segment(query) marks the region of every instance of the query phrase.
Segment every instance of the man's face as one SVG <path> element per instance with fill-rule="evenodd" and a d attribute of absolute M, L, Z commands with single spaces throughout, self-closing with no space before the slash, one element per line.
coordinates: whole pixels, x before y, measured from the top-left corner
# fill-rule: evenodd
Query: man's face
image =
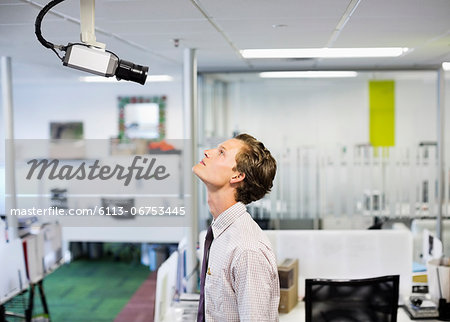
<path fill-rule="evenodd" d="M 231 183 L 241 181 L 238 179 L 239 175 L 238 171 L 233 171 L 236 165 L 236 155 L 244 145 L 242 141 L 235 139 L 230 139 L 220 144 L 217 148 L 209 149 L 204 152 L 205 157 L 197 164 L 193 168 L 193 172 L 209 187 L 219 189 Z"/>

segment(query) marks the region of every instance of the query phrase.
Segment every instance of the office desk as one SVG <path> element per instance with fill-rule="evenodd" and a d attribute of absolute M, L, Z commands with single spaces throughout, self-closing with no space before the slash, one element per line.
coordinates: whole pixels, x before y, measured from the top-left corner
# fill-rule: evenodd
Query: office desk
<path fill-rule="evenodd" d="M 194 304 L 189 307 L 180 308 L 175 307 L 171 307 L 167 310 L 163 319 L 161 320 L 156 319 L 157 321 L 164 322 L 195 322 L 196 320 L 197 305 Z M 279 318 L 279 322 L 305 322 L 305 303 L 301 300 L 294 309 L 290 312 L 286 314 L 280 313 Z M 408 315 L 402 307 L 398 307 L 397 322 L 421 321 L 428 322 L 436 322 L 440 320 L 434 319 L 429 319 L 411 320 Z"/>
<path fill-rule="evenodd" d="M 286 314 L 281 314 L 279 315 L 280 319 L 280 322 L 305 322 L 305 302 L 301 301 L 300 301 L 294 309 L 290 312 Z M 418 321 L 427 321 L 429 322 L 440 321 L 435 319 L 419 320 L 411 320 L 408 315 L 402 307 L 398 308 L 397 318 L 397 322 Z"/>

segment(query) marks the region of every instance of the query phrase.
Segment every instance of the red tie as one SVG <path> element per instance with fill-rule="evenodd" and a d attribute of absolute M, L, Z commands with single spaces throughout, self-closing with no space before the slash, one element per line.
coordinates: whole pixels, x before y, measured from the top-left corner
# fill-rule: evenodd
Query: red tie
<path fill-rule="evenodd" d="M 198 312 L 197 318 L 197 322 L 204 322 L 205 320 L 204 290 L 206 273 L 206 269 L 208 265 L 209 253 L 210 247 L 214 237 L 212 232 L 212 228 L 213 227 L 209 226 L 205 239 L 203 261 L 201 274 L 200 279 L 201 277 L 200 284 L 200 296 Z"/>

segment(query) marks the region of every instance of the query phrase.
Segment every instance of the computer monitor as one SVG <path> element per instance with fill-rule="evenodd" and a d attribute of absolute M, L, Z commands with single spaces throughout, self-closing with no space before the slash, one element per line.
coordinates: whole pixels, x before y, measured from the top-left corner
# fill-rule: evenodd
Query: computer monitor
<path fill-rule="evenodd" d="M 374 278 L 345 280 L 315 279 L 305 279 L 305 313 L 306 322 L 357 322 L 361 321 L 372 322 L 396 322 L 397 318 L 398 301 L 399 293 L 399 275 L 391 275 Z"/>

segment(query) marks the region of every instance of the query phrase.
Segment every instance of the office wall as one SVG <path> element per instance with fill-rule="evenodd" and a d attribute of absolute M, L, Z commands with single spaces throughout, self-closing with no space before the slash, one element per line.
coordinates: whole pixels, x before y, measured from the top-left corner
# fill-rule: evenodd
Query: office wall
<path fill-rule="evenodd" d="M 227 111 L 214 111 L 216 127 L 222 129 L 220 135 L 229 136 L 234 131 L 246 131 L 259 137 L 270 145 L 277 147 L 296 145 L 310 145 L 329 146 L 368 143 L 369 139 L 368 77 L 359 77 L 355 79 L 322 79 L 234 81 L 230 82 L 225 93 Z M 20 139 L 29 138 L 49 138 L 49 122 L 79 120 L 84 122 L 85 137 L 89 139 L 109 138 L 118 135 L 118 119 L 117 96 L 138 96 L 167 95 L 167 138 L 182 138 L 183 117 L 182 106 L 182 87 L 181 78 L 173 82 L 161 83 L 151 83 L 144 86 L 131 83 L 107 84 L 77 83 L 20 83 L 14 85 L 15 136 Z M 420 141 L 436 141 L 436 108 L 437 100 L 436 79 L 434 73 L 427 72 L 422 77 L 402 78 L 396 79 L 396 129 L 396 146 L 416 145 Z M 446 94 L 446 118 L 447 132 L 450 124 L 450 79 L 447 79 Z M 208 111 L 215 102 L 208 100 L 205 107 L 207 124 L 211 123 Z M 216 99 L 216 104 L 220 103 L 221 99 Z"/>
<path fill-rule="evenodd" d="M 16 84 L 14 88 L 15 138 L 20 139 L 49 139 L 49 121 L 84 121 L 84 135 L 86 139 L 107 139 L 118 135 L 118 96 L 146 96 L 167 95 L 166 120 L 166 128 L 167 138 L 178 139 L 182 138 L 182 89 L 181 80 L 172 82 L 152 83 L 143 86 L 134 83 L 102 84 L 92 83 L 59 83 Z"/>
<path fill-rule="evenodd" d="M 180 76 L 174 82 L 150 83 L 143 86 L 138 84 L 125 82 L 114 84 L 81 83 L 64 81 L 32 82 L 14 82 L 13 87 L 14 131 L 16 139 L 48 139 L 50 134 L 49 123 L 53 121 L 82 121 L 84 125 L 84 135 L 86 139 L 107 139 L 118 136 L 118 96 L 156 96 L 167 95 L 166 116 L 166 138 L 177 139 L 183 138 L 182 85 Z M 5 191 L 4 152 L 4 125 L 3 110 L 0 116 L 0 137 L 1 141 L 0 148 L 0 195 L 4 195 Z M 0 214 L 5 212 L 4 198 L 0 198 Z"/>
<path fill-rule="evenodd" d="M 234 131 L 248 132 L 260 138 L 270 147 L 278 150 L 288 146 L 333 146 L 340 145 L 349 146 L 369 143 L 369 109 L 368 76 L 351 79 L 273 79 L 230 82 L 228 88 L 229 111 L 227 123 L 229 136 Z M 436 141 L 436 114 L 437 100 L 436 77 L 432 71 L 410 77 L 403 76 L 387 75 L 387 79 L 395 79 L 395 146 L 415 146 L 422 141 Z M 450 97 L 450 80 L 447 78 L 446 97 Z M 447 134 L 450 123 L 450 112 L 446 113 Z M 447 112 L 450 106 L 447 98 Z"/>
<path fill-rule="evenodd" d="M 225 96 L 227 111 L 215 111 L 217 126 L 227 127 L 220 135 L 231 136 L 233 131 L 246 131 L 260 138 L 273 150 L 280 150 L 287 146 L 310 145 L 333 146 L 337 144 L 350 145 L 368 142 L 368 76 L 351 79 L 262 80 L 258 78 L 228 81 L 227 91 L 215 92 Z M 181 138 L 183 133 L 182 84 L 180 76 L 176 81 L 165 83 L 151 83 L 144 86 L 132 83 L 106 84 L 72 83 L 64 82 L 14 83 L 15 136 L 20 139 L 33 138 L 49 138 L 49 121 L 61 121 L 80 120 L 84 122 L 85 137 L 89 139 L 106 139 L 117 135 L 117 96 L 167 95 L 167 138 Z M 422 141 L 436 141 L 436 110 L 437 94 L 435 73 L 428 72 L 420 75 L 382 75 L 378 78 L 396 79 L 396 146 L 410 146 Z M 450 78 L 446 82 L 446 138 L 450 138 Z M 214 101 L 210 99 L 204 107 L 206 115 Z M 207 114 L 204 120 L 208 123 L 211 119 Z M 0 167 L 4 156 L 1 152 Z M 4 132 L 0 131 L 3 139 Z"/>

